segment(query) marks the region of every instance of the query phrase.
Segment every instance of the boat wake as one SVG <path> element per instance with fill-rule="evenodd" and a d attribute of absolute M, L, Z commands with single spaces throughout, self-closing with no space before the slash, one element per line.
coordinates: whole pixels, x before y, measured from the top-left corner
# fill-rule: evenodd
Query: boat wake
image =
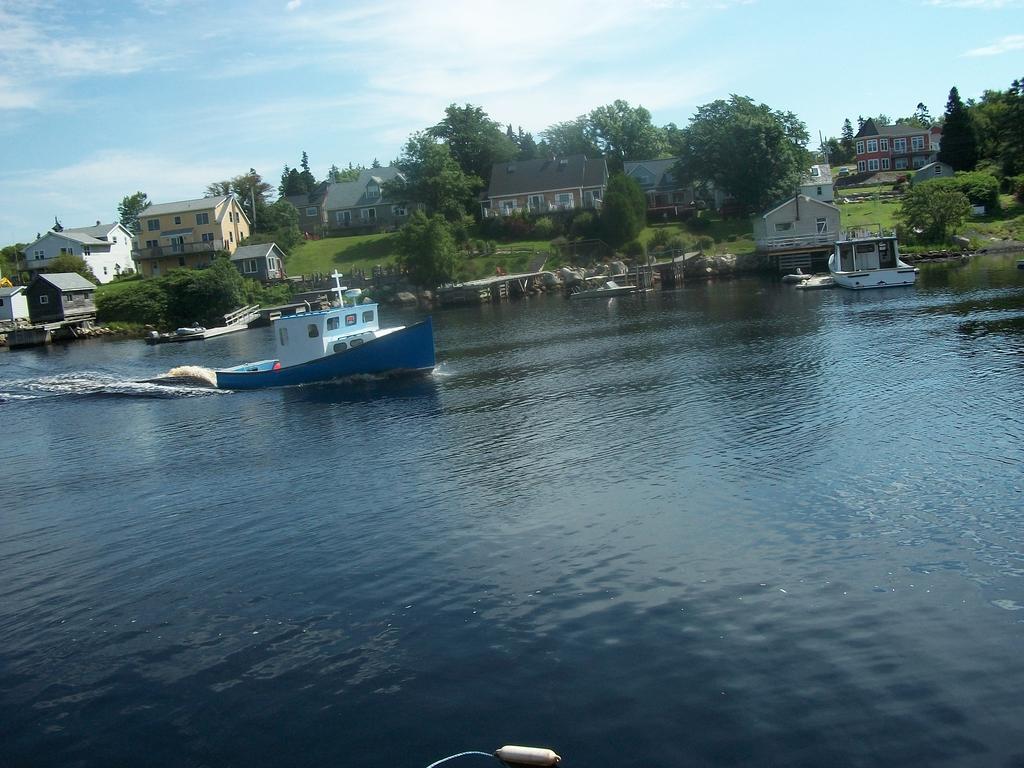
<path fill-rule="evenodd" d="M 174 398 L 204 396 L 224 393 L 211 385 L 210 378 L 201 374 L 173 374 L 178 369 L 173 369 L 157 379 L 135 381 L 108 374 L 92 372 L 83 372 L 9 381 L 0 384 L 0 402 L 20 401 L 59 397 L 96 398 L 110 397 L 133 398 Z"/>

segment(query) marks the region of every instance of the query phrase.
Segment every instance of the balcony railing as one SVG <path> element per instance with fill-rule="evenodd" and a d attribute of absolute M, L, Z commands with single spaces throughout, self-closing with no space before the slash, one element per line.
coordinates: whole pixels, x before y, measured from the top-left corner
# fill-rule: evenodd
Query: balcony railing
<path fill-rule="evenodd" d="M 223 240 L 215 240 L 190 243 L 178 243 L 164 246 L 133 248 L 131 257 L 135 260 L 157 259 L 199 253 L 208 253 L 220 250 L 225 250 L 225 244 Z"/>
<path fill-rule="evenodd" d="M 499 207 L 485 208 L 483 214 L 485 218 L 495 218 L 520 214 L 524 212 L 530 215 L 537 215 L 549 212 L 562 212 L 574 210 L 578 208 L 591 209 L 600 209 L 602 205 L 602 200 L 598 198 L 585 201 L 582 206 L 578 206 L 574 199 L 566 202 L 548 201 L 542 201 L 538 203 L 528 203 L 525 207 L 503 208 Z"/>
<path fill-rule="evenodd" d="M 755 240 L 757 249 L 762 251 L 783 250 L 806 247 L 831 246 L 836 242 L 836 234 L 827 232 L 808 235 L 797 235 L 768 237 L 760 236 Z"/>

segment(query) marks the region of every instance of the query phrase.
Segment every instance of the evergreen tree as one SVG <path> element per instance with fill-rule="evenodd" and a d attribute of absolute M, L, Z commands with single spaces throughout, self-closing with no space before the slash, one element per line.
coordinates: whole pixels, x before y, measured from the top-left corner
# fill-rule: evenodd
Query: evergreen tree
<path fill-rule="evenodd" d="M 840 144 L 843 151 L 843 162 L 848 162 L 855 157 L 855 150 L 854 133 L 851 122 L 848 117 L 844 121 L 841 133 Z"/>
<path fill-rule="evenodd" d="M 945 113 L 939 160 L 950 165 L 956 171 L 969 171 L 975 168 L 978 158 L 978 141 L 972 118 L 960 98 L 957 88 L 955 86 L 950 90 Z"/>
<path fill-rule="evenodd" d="M 636 238 L 646 223 L 646 199 L 636 180 L 621 173 L 615 173 L 609 180 L 602 205 L 601 215 L 602 231 L 605 240 L 614 247 L 619 247 Z"/>
<path fill-rule="evenodd" d="M 142 212 L 149 204 L 148 196 L 145 192 L 137 191 L 136 193 L 124 197 L 118 207 L 119 221 L 133 236 L 138 235 L 140 229 L 139 216 Z"/>

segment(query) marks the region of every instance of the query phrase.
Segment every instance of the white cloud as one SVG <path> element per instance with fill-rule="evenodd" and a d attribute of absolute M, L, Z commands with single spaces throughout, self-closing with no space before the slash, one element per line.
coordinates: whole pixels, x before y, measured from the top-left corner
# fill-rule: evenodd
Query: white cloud
<path fill-rule="evenodd" d="M 1017 50 L 1024 49 L 1024 33 L 1005 36 L 989 46 L 985 46 L 973 49 L 961 54 L 964 57 L 979 57 L 994 56 Z"/>
<path fill-rule="evenodd" d="M 302 4 L 302 0 L 289 0 L 286 5 L 286 10 L 290 12 L 298 9 Z"/>

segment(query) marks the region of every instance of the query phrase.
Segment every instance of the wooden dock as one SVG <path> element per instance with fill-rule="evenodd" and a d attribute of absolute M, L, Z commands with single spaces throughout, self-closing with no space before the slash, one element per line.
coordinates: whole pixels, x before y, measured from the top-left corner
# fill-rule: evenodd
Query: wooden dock
<path fill-rule="evenodd" d="M 443 305 L 476 304 L 527 294 L 533 290 L 535 281 L 544 279 L 545 275 L 554 275 L 550 271 L 543 270 L 534 272 L 489 277 L 449 286 L 440 287 L 437 291 L 438 302 Z"/>

